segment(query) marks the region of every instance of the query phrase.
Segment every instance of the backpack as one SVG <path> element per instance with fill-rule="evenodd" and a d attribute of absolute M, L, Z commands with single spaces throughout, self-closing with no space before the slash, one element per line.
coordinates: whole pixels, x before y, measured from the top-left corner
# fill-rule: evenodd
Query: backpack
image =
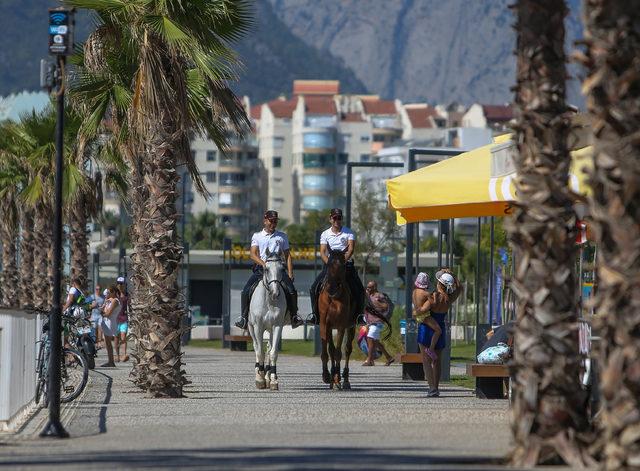
<path fill-rule="evenodd" d="M 395 306 L 391 299 L 390 298 L 387 293 L 382 293 L 383 297 L 385 298 L 385 302 L 388 304 L 388 308 L 386 312 L 382 313 L 387 320 L 390 320 L 393 314 Z"/>

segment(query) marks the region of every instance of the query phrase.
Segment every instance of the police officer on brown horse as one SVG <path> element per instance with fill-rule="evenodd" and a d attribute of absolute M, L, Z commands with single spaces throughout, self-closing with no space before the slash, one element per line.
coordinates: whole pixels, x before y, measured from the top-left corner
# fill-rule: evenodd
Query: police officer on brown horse
<path fill-rule="evenodd" d="M 355 248 L 355 234 L 351 229 L 342 225 L 343 217 L 342 210 L 338 208 L 330 209 L 330 214 L 329 218 L 331 226 L 321 234 L 320 243 L 320 254 L 324 264 L 321 272 L 312 285 L 310 290 L 310 294 L 312 306 L 312 314 L 307 318 L 307 322 L 319 324 L 318 301 L 320 287 L 327 274 L 327 265 L 329 258 L 329 250 L 339 250 L 344 252 L 346 263 L 346 278 L 355 307 L 355 315 L 362 314 L 364 309 L 364 301 L 365 291 L 354 265 L 353 256 Z"/>
<path fill-rule="evenodd" d="M 243 329 L 247 329 L 250 301 L 251 295 L 263 276 L 264 268 L 267 257 L 267 248 L 270 254 L 279 254 L 287 268 L 282 280 L 282 284 L 287 300 L 287 304 L 291 319 L 291 326 L 295 328 L 302 324 L 303 320 L 298 315 L 297 292 L 293 283 L 293 265 L 288 238 L 284 232 L 276 230 L 278 219 L 278 213 L 274 210 L 269 210 L 264 213 L 263 227 L 262 231 L 254 233 L 251 240 L 250 257 L 254 264 L 252 268 L 253 273 L 247 282 L 242 292 L 241 299 L 241 317 L 234 323 L 237 327 Z"/>

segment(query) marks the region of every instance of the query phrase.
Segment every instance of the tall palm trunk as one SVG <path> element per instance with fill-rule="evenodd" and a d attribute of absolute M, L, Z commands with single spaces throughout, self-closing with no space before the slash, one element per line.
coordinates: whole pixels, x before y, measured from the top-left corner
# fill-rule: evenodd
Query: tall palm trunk
<path fill-rule="evenodd" d="M 82 290 L 86 293 L 88 289 L 88 240 L 86 228 L 87 222 L 87 214 L 84 194 L 81 191 L 69 209 L 70 227 L 69 239 L 71 252 L 71 278 L 79 281 Z"/>
<path fill-rule="evenodd" d="M 2 276 L 0 280 L 1 295 L 0 302 L 0 307 L 13 307 L 18 306 L 18 287 L 17 248 L 17 228 L 15 224 L 15 207 L 8 197 L 4 197 L 1 202 L 2 206 L 0 226 L 0 240 L 2 244 Z"/>
<path fill-rule="evenodd" d="M 591 179 L 593 194 L 591 198 L 591 211 L 594 229 L 598 243 L 598 255 L 595 329 L 601 337 L 600 356 L 603 364 L 601 380 L 604 408 L 602 417 L 604 456 L 607 469 L 640 469 L 640 141 L 639 137 L 640 117 L 640 0 L 587 0 L 585 4 L 585 40 L 588 45 L 584 62 L 589 73 L 583 85 L 595 135 L 594 169 Z"/>
<path fill-rule="evenodd" d="M 516 271 L 512 286 L 517 296 L 517 326 L 514 343 L 514 359 L 511 372 L 514 390 L 512 413 L 512 428 L 515 444 L 512 456 L 513 465 L 529 467 L 544 461 L 560 459 L 571 466 L 581 467 L 590 460 L 581 434 L 588 431 L 585 409 L 585 397 L 579 382 L 580 363 L 578 354 L 577 295 L 575 232 L 576 219 L 567 185 L 570 158 L 567 140 L 570 124 L 565 97 L 564 19 L 567 10 L 564 0 L 519 0 L 515 6 L 517 17 L 516 29 L 517 33 L 516 140 L 519 152 L 516 161 L 518 175 L 517 188 L 519 200 L 512 219 L 507 221 L 511 241 L 518 255 Z"/>
<path fill-rule="evenodd" d="M 50 219 L 52 214 L 47 210 L 46 206 L 43 202 L 39 202 L 35 207 L 34 230 L 33 253 L 33 262 L 34 266 L 33 275 L 33 286 L 36 288 L 32 294 L 35 307 L 44 310 L 50 307 L 50 292 L 51 288 L 49 272 L 49 248 L 52 244 L 52 236 Z"/>
<path fill-rule="evenodd" d="M 31 208 L 22 206 L 20 213 L 21 239 L 20 244 L 19 291 L 19 303 L 21 308 L 26 308 L 35 306 L 36 294 L 40 288 L 35 284 L 34 269 L 34 254 L 35 250 L 34 235 L 34 212 Z"/>
<path fill-rule="evenodd" d="M 159 119 L 148 127 L 146 151 L 141 159 L 145 190 L 148 196 L 142 209 L 143 217 L 137 220 L 135 253 L 149 263 L 138 265 L 142 278 L 148 280 L 148 289 L 135 292 L 139 302 L 138 314 L 145 317 L 138 341 L 143 354 L 138 360 L 138 367 L 144 376 L 138 378 L 138 384 L 155 397 L 182 397 L 182 388 L 187 382 L 181 367 L 181 341 L 183 308 L 181 295 L 177 280 L 182 254 L 182 246 L 178 243 L 176 222 L 179 216 L 176 209 L 177 161 L 175 150 L 171 145 L 175 140 L 164 129 L 169 126 Z"/>

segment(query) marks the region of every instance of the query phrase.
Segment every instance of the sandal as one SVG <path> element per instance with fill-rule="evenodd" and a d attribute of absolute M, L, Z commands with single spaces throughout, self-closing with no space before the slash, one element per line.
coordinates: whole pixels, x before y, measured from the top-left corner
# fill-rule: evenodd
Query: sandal
<path fill-rule="evenodd" d="M 396 361 L 395 360 L 392 356 L 392 358 L 389 358 L 385 364 L 385 366 L 389 366 Z"/>

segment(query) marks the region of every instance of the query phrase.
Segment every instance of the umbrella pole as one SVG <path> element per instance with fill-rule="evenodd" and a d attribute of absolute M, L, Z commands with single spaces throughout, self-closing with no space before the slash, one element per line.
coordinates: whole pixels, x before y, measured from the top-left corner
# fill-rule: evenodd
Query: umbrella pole
<path fill-rule="evenodd" d="M 489 270 L 490 274 L 489 289 L 489 325 L 491 328 L 493 323 L 494 307 L 494 282 L 495 284 L 494 275 L 494 259 L 495 239 L 494 241 L 495 232 L 494 228 L 495 218 L 491 215 L 490 224 L 490 251 Z"/>

